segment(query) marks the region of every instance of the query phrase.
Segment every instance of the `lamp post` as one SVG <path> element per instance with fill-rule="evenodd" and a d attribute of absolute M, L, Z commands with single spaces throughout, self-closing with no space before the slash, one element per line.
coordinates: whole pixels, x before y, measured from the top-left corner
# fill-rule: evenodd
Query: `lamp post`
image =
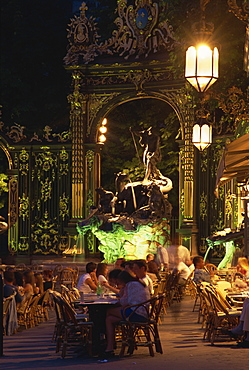
<path fill-rule="evenodd" d="M 188 47 L 186 52 L 185 75 L 186 80 L 201 94 L 202 103 L 201 104 L 202 110 L 198 121 L 193 125 L 193 136 L 192 141 L 195 146 L 201 151 L 208 147 L 212 142 L 212 126 L 208 121 L 205 113 L 203 99 L 203 95 L 208 89 L 211 86 L 217 81 L 218 77 L 219 55 L 218 48 L 210 44 L 211 38 L 214 28 L 213 24 L 205 22 L 205 9 L 210 0 L 200 0 L 201 18 L 199 22 L 195 22 L 192 26 L 192 31 L 196 38 L 195 44 Z"/>

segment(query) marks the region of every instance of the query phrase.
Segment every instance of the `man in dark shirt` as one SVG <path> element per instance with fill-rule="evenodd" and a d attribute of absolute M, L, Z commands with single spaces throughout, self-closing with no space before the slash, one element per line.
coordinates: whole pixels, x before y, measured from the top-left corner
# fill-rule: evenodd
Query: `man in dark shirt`
<path fill-rule="evenodd" d="M 14 294 L 15 294 L 15 299 L 17 304 L 18 303 L 22 302 L 23 298 L 18 291 L 17 287 L 13 285 L 14 283 L 14 272 L 12 271 L 4 271 L 4 286 L 3 288 L 4 298 L 6 298 Z"/>

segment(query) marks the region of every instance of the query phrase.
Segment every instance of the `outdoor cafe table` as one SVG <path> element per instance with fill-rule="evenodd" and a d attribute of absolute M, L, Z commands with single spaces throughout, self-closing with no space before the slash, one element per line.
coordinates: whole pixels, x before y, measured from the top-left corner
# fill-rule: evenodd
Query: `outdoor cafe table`
<path fill-rule="evenodd" d="M 115 306 L 119 301 L 116 296 L 111 295 L 111 296 L 98 297 L 96 294 L 91 294 L 89 295 L 85 294 L 83 302 L 79 300 L 74 301 L 75 307 L 88 307 L 89 318 L 93 323 L 93 353 L 97 354 L 101 352 L 102 348 L 101 347 L 103 341 L 100 334 L 105 334 L 106 330 L 105 325 L 106 312 L 108 308 Z"/>
<path fill-rule="evenodd" d="M 228 293 L 226 297 L 226 298 L 230 304 L 236 307 L 242 307 L 243 305 L 244 300 L 247 298 L 249 298 L 249 290 L 240 290 L 242 291 L 230 292 Z"/>

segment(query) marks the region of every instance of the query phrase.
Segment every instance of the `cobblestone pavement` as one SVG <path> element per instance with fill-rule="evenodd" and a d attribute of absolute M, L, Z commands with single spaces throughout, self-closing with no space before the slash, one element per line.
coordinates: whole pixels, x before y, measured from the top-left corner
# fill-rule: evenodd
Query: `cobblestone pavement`
<path fill-rule="evenodd" d="M 0 358 L 0 369 L 8 370 L 11 369 L 82 369 L 82 365 L 88 369 L 95 369 L 103 367 L 109 370 L 116 369 L 125 370 L 127 369 L 142 370 L 152 369 L 183 370 L 225 370 L 229 369 L 244 370 L 248 368 L 249 360 L 249 349 L 236 349 L 236 342 L 223 338 L 212 347 L 207 341 L 202 340 L 203 334 L 203 330 L 197 322 L 197 312 L 192 312 L 193 302 L 190 297 L 186 296 L 181 303 L 174 302 L 167 313 L 159 327 L 161 339 L 163 347 L 163 355 L 155 353 L 155 357 L 150 357 L 147 348 L 140 348 L 130 357 L 128 356 L 120 359 L 116 357 L 107 363 L 98 363 L 98 358 L 87 358 L 85 355 L 69 350 L 65 360 L 55 353 L 55 344 L 51 342 L 55 319 L 52 314 L 49 321 L 41 324 L 37 327 L 22 331 L 10 337 L 4 337 L 4 356 Z"/>

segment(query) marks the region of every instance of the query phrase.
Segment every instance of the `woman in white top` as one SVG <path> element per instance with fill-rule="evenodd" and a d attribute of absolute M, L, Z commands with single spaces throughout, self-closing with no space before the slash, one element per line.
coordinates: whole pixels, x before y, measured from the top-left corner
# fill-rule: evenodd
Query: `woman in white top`
<path fill-rule="evenodd" d="M 77 289 L 81 292 L 87 293 L 91 293 L 93 291 L 95 292 L 97 289 L 98 279 L 97 281 L 96 270 L 97 266 L 96 263 L 92 262 L 89 262 L 86 266 L 86 274 L 83 274 L 80 278 L 77 285 Z"/>
<path fill-rule="evenodd" d="M 108 282 L 107 278 L 108 272 L 108 267 L 107 263 L 98 263 L 96 273 L 97 278 L 99 283 L 101 283 L 101 285 L 103 285 L 102 282 L 106 283 Z"/>
<path fill-rule="evenodd" d="M 116 288 L 109 284 L 108 277 L 108 267 L 107 263 L 98 263 L 96 273 L 97 278 L 99 283 L 104 287 L 106 291 L 117 293 L 119 293 L 119 289 Z"/>

